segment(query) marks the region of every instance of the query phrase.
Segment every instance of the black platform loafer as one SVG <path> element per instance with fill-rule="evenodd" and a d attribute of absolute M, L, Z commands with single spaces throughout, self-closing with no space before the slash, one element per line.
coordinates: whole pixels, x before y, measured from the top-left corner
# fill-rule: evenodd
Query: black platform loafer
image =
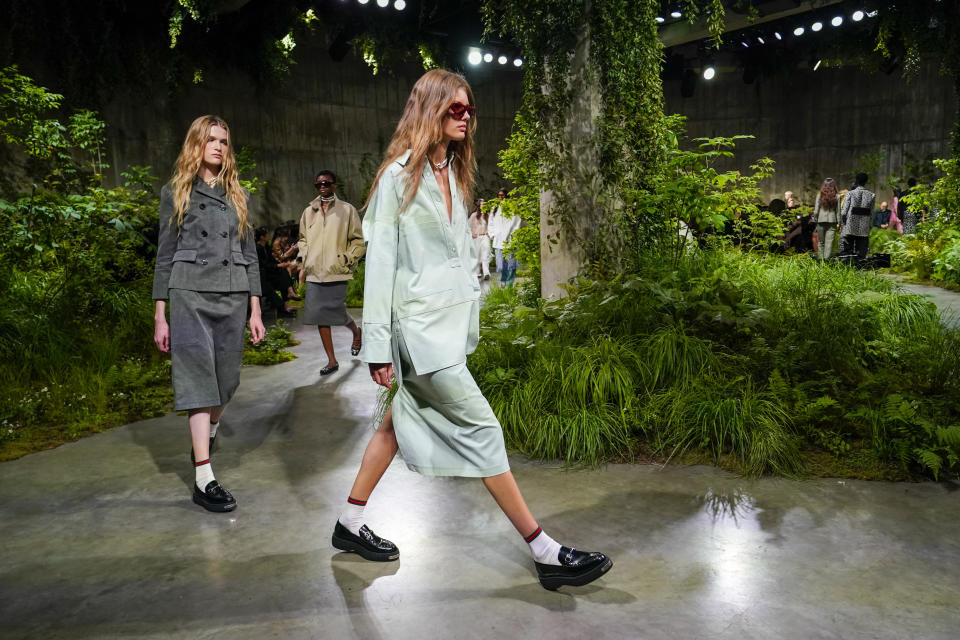
<path fill-rule="evenodd" d="M 331 366 L 327 366 L 319 370 L 320 376 L 326 376 L 334 373 L 339 370 L 339 364 Z"/>
<path fill-rule="evenodd" d="M 611 568 L 613 563 L 605 554 L 597 552 L 585 552 L 561 546 L 558 556 L 561 565 L 554 565 L 535 563 L 540 583 L 545 589 L 553 591 L 562 586 L 583 586 L 599 578 Z"/>
<path fill-rule="evenodd" d="M 367 560 L 383 562 L 397 560 L 399 556 L 399 550 L 391 541 L 381 538 L 373 533 L 365 524 L 359 530 L 359 536 L 352 534 L 338 520 L 332 538 L 332 546 L 343 551 L 356 553 Z"/>
<path fill-rule="evenodd" d="M 195 484 L 193 494 L 193 501 L 209 511 L 216 512 L 228 512 L 234 510 L 237 505 L 236 501 L 230 492 L 220 486 L 216 479 L 206 485 L 205 491 L 201 491 Z"/>
<path fill-rule="evenodd" d="M 209 445 L 208 454 L 212 456 L 214 449 L 214 445 L 216 440 L 216 436 L 212 436 L 209 441 Z M 196 462 L 194 450 L 191 446 L 190 458 L 192 463 Z"/>

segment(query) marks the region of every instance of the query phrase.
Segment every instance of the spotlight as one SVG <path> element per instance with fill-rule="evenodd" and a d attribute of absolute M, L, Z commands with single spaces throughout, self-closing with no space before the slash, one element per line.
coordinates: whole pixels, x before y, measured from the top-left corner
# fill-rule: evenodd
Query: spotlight
<path fill-rule="evenodd" d="M 394 4 L 394 8 L 399 11 L 401 11 L 405 9 L 406 8 L 406 4 L 405 0 L 396 0 Z"/>
<path fill-rule="evenodd" d="M 706 80 L 712 80 L 716 75 L 716 70 L 713 66 L 709 66 L 704 69 L 702 76 Z"/>
<path fill-rule="evenodd" d="M 856 22 L 862 21 L 865 17 L 865 13 L 861 10 L 856 10 L 852 15 L 852 20 Z"/>
<path fill-rule="evenodd" d="M 673 10 L 669 15 L 673 18 L 678 19 L 682 17 L 682 15 L 681 11 L 677 10 Z"/>
<path fill-rule="evenodd" d="M 874 10 L 866 13 L 866 17 L 873 18 L 875 18 L 878 14 L 878 10 Z"/>
<path fill-rule="evenodd" d="M 844 18 L 841 16 L 835 16 L 831 21 L 831 25 L 834 27 L 839 27 L 843 24 Z"/>
<path fill-rule="evenodd" d="M 781 34 L 779 31 L 775 31 L 777 32 L 774 32 L 774 35 L 778 41 L 782 41 L 782 39 L 783 39 Z"/>
<path fill-rule="evenodd" d="M 801 26 L 799 26 L 794 29 L 793 34 L 798 37 L 802 36 L 805 32 L 805 28 Z"/>
<path fill-rule="evenodd" d="M 521 58 L 515 58 L 513 61 L 513 66 L 518 67 L 522 66 L 523 62 Z"/>
<path fill-rule="evenodd" d="M 508 58 L 504 55 L 500 55 L 497 60 L 500 65 L 504 65 L 508 62 Z"/>
<path fill-rule="evenodd" d="M 765 39 L 762 37 L 757 37 L 757 40 L 759 44 L 764 45 L 765 43 Z"/>
<path fill-rule="evenodd" d="M 821 31 L 823 27 L 823 23 L 819 21 L 817 21 L 811 25 L 811 29 L 812 31 L 817 32 Z"/>
<path fill-rule="evenodd" d="M 741 41 L 741 45 L 745 48 L 749 48 L 750 45 L 745 41 Z"/>
<path fill-rule="evenodd" d="M 822 63 L 822 60 L 817 60 L 813 67 L 813 70 L 816 71 L 819 69 Z"/>
<path fill-rule="evenodd" d="M 359 4 L 364 5 L 368 3 L 370 1 L 368 0 L 358 0 Z"/>
<path fill-rule="evenodd" d="M 382 8 L 386 8 L 389 4 L 389 0 L 376 0 L 377 5 Z"/>
<path fill-rule="evenodd" d="M 483 61 L 488 63 L 492 61 L 494 56 L 490 53 L 488 52 L 483 54 Z"/>
<path fill-rule="evenodd" d="M 472 65 L 479 65 L 482 61 L 482 54 L 478 51 L 471 51 L 468 55 L 468 62 Z"/>
<path fill-rule="evenodd" d="M 661 24 L 665 22 L 665 18 L 662 18 L 664 17 L 658 15 L 657 17 L 656 15 L 655 21 L 659 24 Z"/>

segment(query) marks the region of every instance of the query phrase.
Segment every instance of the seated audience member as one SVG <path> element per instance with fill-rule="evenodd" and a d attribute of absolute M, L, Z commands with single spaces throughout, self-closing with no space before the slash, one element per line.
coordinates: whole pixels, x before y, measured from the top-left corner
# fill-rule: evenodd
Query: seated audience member
<path fill-rule="evenodd" d="M 880 209 L 873 213 L 873 227 L 885 229 L 889 228 L 890 226 L 891 211 L 888 206 L 888 202 L 885 201 L 880 204 Z"/>
<path fill-rule="evenodd" d="M 261 227 L 255 230 L 255 237 L 263 296 L 277 312 L 278 317 L 282 316 L 293 317 L 296 313 L 278 292 L 288 289 L 289 277 L 285 270 L 279 268 L 271 252 L 267 247 L 268 239 L 268 231 L 266 227 Z"/>

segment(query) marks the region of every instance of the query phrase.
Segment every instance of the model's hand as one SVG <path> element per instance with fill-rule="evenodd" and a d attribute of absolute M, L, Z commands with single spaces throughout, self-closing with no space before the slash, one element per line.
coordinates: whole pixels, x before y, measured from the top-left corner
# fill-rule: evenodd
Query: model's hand
<path fill-rule="evenodd" d="M 169 326 L 165 319 L 166 318 L 157 318 L 155 321 L 155 329 L 154 340 L 157 348 L 163 352 L 169 352 L 170 346 L 170 335 Z"/>
<path fill-rule="evenodd" d="M 372 379 L 378 385 L 389 388 L 391 386 L 393 378 L 393 367 L 392 363 L 369 363 L 369 368 Z"/>
<path fill-rule="evenodd" d="M 248 323 L 252 335 L 251 342 L 256 344 L 263 340 L 265 336 L 265 328 L 262 322 L 261 313 L 259 306 L 259 298 L 251 297 L 251 301 L 256 300 L 256 302 L 251 302 L 250 318 Z"/>

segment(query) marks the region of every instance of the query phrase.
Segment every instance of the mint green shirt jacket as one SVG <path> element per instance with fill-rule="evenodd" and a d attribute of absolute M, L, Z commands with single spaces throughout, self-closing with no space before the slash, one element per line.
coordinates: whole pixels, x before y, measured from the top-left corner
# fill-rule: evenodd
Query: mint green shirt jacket
<path fill-rule="evenodd" d="M 475 275 L 476 256 L 462 195 L 455 181 L 454 172 L 449 171 L 453 218 L 448 218 L 439 186 L 429 165 L 425 163 L 419 189 L 408 206 L 400 212 L 404 196 L 404 178 L 400 173 L 411 157 L 409 150 L 388 166 L 380 178 L 362 222 L 363 236 L 367 243 L 363 317 L 364 349 L 363 360 L 368 363 L 395 363 L 395 375 L 400 375 L 398 340 L 402 339 L 416 374 L 421 375 L 462 363 L 476 347 L 479 335 L 479 282 Z"/>

